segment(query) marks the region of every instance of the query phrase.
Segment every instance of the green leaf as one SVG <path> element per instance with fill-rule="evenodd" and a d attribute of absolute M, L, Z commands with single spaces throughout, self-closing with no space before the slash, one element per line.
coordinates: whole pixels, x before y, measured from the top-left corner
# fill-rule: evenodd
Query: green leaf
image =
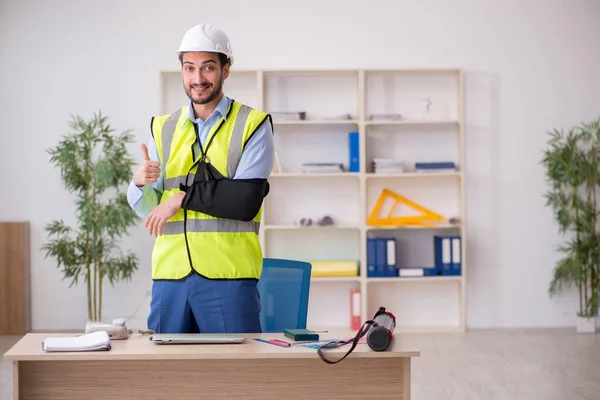
<path fill-rule="evenodd" d="M 107 265 L 107 276 L 111 284 L 113 284 L 118 281 L 126 281 L 130 280 L 133 274 L 137 269 L 139 261 L 138 257 L 132 253 L 126 253 L 128 254 L 123 254 L 119 257 L 110 259 Z"/>

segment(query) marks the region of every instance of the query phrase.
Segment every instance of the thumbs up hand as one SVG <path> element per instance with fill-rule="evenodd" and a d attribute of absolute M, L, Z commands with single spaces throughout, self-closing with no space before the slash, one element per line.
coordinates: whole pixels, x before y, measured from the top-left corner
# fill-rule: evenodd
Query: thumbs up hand
<path fill-rule="evenodd" d="M 148 153 L 148 149 L 146 145 L 142 143 L 141 145 L 143 157 L 144 160 L 150 160 L 149 154 Z"/>
<path fill-rule="evenodd" d="M 147 146 L 144 144 L 141 145 L 142 150 L 143 162 L 139 169 L 137 171 L 134 176 L 134 182 L 136 186 L 141 187 L 149 183 L 155 183 L 160 175 L 160 165 L 158 161 L 152 161 L 149 156 Z"/>

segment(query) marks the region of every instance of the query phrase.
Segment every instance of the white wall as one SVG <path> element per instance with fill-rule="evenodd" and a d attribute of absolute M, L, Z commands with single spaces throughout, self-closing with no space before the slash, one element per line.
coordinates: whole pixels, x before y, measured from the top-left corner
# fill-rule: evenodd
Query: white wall
<path fill-rule="evenodd" d="M 84 286 L 70 289 L 51 260 L 44 260 L 40 247 L 46 238 L 43 226 L 52 219 L 71 217 L 72 198 L 62 190 L 58 171 L 49 165 L 45 149 L 53 146 L 66 131 L 69 113 L 87 115 L 101 108 L 118 129 L 133 128 L 138 136 L 133 152 L 147 139 L 149 118 L 157 109 L 158 70 L 178 68 L 174 52 L 184 30 L 201 21 L 213 22 L 230 34 L 239 68 L 461 67 L 466 75 L 467 182 L 469 267 L 467 324 L 473 327 L 551 326 L 573 324 L 576 304 L 572 295 L 550 300 L 546 291 L 556 256 L 552 249 L 559 239 L 550 211 L 543 206 L 544 176 L 539 164 L 546 131 L 555 127 L 565 127 L 600 116 L 600 45 L 600 1 L 508 0 L 503 2 L 474 0 L 384 1 L 347 0 L 342 3 L 311 0 L 293 3 L 272 0 L 212 2 L 90 1 L 45 1 L 1 0 L 0 5 L 0 179 L 0 220 L 29 220 L 32 224 L 32 297 L 33 329 L 81 329 L 86 314 Z M 130 316 L 137 311 L 142 324 L 147 310 L 152 240 L 142 228 L 133 230 L 125 243 L 139 254 L 143 265 L 133 282 L 106 291 L 105 317 Z"/>

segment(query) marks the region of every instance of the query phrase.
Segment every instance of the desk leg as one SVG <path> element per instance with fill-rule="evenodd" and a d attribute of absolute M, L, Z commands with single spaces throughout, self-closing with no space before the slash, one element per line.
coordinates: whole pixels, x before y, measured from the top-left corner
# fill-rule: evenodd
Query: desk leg
<path fill-rule="evenodd" d="M 18 400 L 20 399 L 19 394 L 19 361 L 13 361 L 13 400 Z"/>
<path fill-rule="evenodd" d="M 411 357 L 407 357 L 403 359 L 403 366 L 402 370 L 403 378 L 403 399 L 407 400 L 411 399 Z"/>

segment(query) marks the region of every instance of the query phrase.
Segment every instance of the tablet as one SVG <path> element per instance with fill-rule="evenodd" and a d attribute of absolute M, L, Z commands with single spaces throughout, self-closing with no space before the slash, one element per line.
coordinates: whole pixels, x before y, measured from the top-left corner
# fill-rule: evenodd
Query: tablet
<path fill-rule="evenodd" d="M 190 334 L 153 334 L 149 337 L 151 341 L 157 344 L 236 344 L 243 343 L 245 339 L 242 336 L 230 334 L 217 334 L 195 333 Z"/>

